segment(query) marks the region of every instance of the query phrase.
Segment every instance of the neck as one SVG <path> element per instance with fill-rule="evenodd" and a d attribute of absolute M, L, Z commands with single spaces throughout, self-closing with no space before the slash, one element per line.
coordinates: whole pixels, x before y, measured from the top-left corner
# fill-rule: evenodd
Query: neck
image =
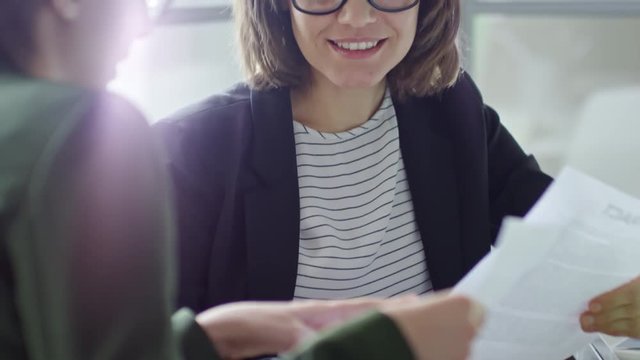
<path fill-rule="evenodd" d="M 63 49 L 64 45 L 62 40 L 63 38 L 60 33 L 61 29 L 54 16 L 47 11 L 40 11 L 36 17 L 33 41 L 34 45 L 30 60 L 27 66 L 27 72 L 32 76 L 58 82 L 69 82 L 70 75 L 67 68 Z"/>
<path fill-rule="evenodd" d="M 373 115 L 378 108 L 384 96 L 386 86 L 384 81 L 368 88 L 346 89 L 338 87 L 322 75 L 314 74 L 310 86 L 292 90 L 292 103 L 294 120 L 321 132 L 340 132 L 350 130 L 363 124 Z"/>
<path fill-rule="evenodd" d="M 60 21 L 60 19 L 49 11 L 40 11 L 36 17 L 33 40 L 34 44 L 30 59 L 27 63 L 25 69 L 28 74 L 35 77 L 61 83 L 72 84 L 87 87 L 99 87 L 99 85 L 90 84 L 83 80 L 82 74 L 82 70 L 76 65 L 74 57 L 69 55 L 75 53 L 67 26 Z"/>

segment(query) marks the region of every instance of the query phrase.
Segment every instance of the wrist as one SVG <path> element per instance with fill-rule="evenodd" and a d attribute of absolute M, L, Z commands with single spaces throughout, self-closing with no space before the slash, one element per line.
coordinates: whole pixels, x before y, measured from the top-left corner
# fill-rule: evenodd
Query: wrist
<path fill-rule="evenodd" d="M 209 315 L 205 312 L 196 316 L 196 321 L 204 330 L 208 338 L 222 359 L 231 359 L 238 358 L 235 348 L 237 344 L 242 342 L 240 338 L 241 334 L 245 333 L 241 328 L 239 330 L 240 324 L 235 323 Z"/>

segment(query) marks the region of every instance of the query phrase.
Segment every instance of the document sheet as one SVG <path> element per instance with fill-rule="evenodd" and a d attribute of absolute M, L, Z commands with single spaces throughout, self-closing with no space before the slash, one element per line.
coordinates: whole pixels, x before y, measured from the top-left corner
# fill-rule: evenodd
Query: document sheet
<path fill-rule="evenodd" d="M 525 219 L 506 219 L 498 239 L 497 247 L 478 264 L 454 289 L 454 293 L 466 294 L 484 304 L 488 311 L 486 322 L 473 346 L 471 360 L 529 359 L 563 360 L 570 356 L 592 341 L 596 336 L 583 333 L 580 328 L 579 315 L 586 309 L 588 301 L 595 296 L 619 286 L 640 274 L 640 201 L 571 168 L 565 168 Z"/>

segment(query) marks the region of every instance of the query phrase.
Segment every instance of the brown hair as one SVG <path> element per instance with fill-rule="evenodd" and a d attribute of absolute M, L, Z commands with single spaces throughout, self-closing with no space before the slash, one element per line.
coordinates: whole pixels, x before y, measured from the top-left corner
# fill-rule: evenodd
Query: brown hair
<path fill-rule="evenodd" d="M 264 89 L 278 87 L 297 87 L 306 84 L 309 72 L 309 66 L 296 43 L 292 30 L 290 17 L 283 0 L 234 0 L 234 11 L 237 33 L 237 38 L 245 71 L 249 85 L 257 89 Z M 415 40 L 408 54 L 386 77 L 394 95 L 402 99 L 411 96 L 424 96 L 438 93 L 450 86 L 457 80 L 460 70 L 460 56 L 456 40 L 460 22 L 460 0 L 422 0 L 419 5 L 419 16 Z"/>
<path fill-rule="evenodd" d="M 24 67 L 31 53 L 33 44 L 33 32 L 32 28 L 37 10 L 42 5 L 42 0 L 0 0 L 0 62 L 4 63 L 17 69 L 20 69 Z"/>

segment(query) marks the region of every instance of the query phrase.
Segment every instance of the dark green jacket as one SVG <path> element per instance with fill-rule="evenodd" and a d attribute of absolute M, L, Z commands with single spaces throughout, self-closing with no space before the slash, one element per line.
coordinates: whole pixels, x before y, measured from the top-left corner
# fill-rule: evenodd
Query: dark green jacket
<path fill-rule="evenodd" d="M 158 160 L 155 143 L 143 116 L 126 102 L 112 95 L 29 78 L 0 69 L 0 360 L 178 359 L 183 358 L 217 359 L 216 353 L 189 311 L 182 311 L 171 317 L 174 302 L 173 219 L 164 170 Z M 379 314 L 372 314 L 339 330 L 328 333 L 290 357 L 297 359 L 404 359 L 412 357 L 397 329 L 389 319 Z"/>

